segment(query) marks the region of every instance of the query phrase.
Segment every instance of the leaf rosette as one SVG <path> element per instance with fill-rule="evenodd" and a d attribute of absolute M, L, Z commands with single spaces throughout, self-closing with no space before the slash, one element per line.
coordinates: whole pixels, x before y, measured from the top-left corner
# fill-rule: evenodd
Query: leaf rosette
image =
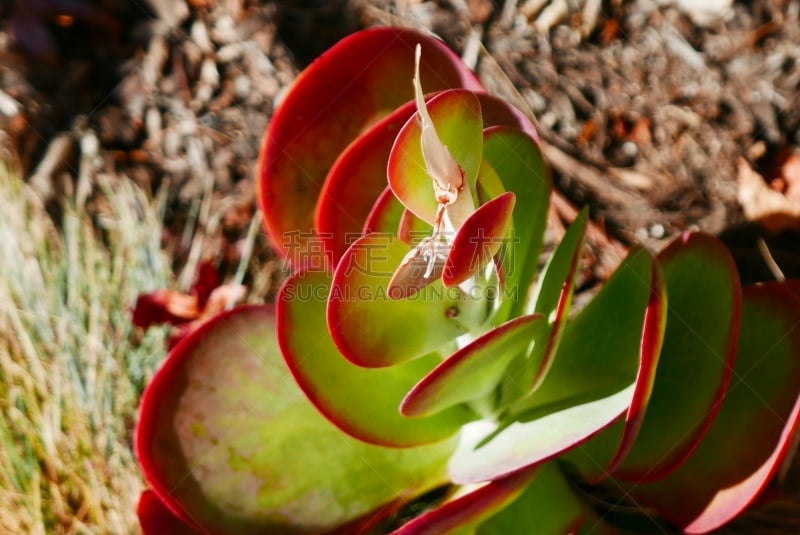
<path fill-rule="evenodd" d="M 261 152 L 258 176 L 259 200 L 268 236 L 292 268 L 273 309 L 239 309 L 202 325 L 173 350 L 145 394 L 137 430 L 137 453 L 153 493 L 142 497 L 148 534 L 175 522 L 212 533 L 259 533 L 379 532 L 381 517 L 431 488 L 447 484 L 451 491 L 434 507 L 397 529 L 396 534 L 614 532 L 573 488 L 568 478 L 613 485 L 686 532 L 709 532 L 734 518 L 753 502 L 792 456 L 791 441 L 798 421 L 800 304 L 795 282 L 742 289 L 730 254 L 716 238 L 700 233 L 682 235 L 658 255 L 635 246 L 588 304 L 574 311 L 572 301 L 584 257 L 589 211 L 579 212 L 539 274 L 538 268 L 552 185 L 532 124 L 518 110 L 485 92 L 478 80 L 442 42 L 414 31 L 388 27 L 356 32 L 315 61 L 296 81 L 272 119 Z M 758 429 L 757 437 L 746 441 L 747 425 Z"/>

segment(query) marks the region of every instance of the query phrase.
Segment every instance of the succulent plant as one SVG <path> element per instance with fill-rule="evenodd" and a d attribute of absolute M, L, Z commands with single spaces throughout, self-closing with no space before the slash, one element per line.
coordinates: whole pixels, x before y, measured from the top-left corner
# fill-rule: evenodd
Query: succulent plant
<path fill-rule="evenodd" d="M 635 246 L 595 297 L 579 311 L 570 311 L 588 226 L 585 209 L 573 222 L 541 272 L 537 273 L 552 182 L 531 124 L 518 110 L 485 92 L 477 79 L 442 42 L 410 30 L 383 26 L 346 37 L 307 68 L 276 110 L 262 147 L 258 178 L 260 202 L 268 236 L 293 269 L 273 305 L 239 307 L 206 321 L 176 345 L 144 393 L 136 434 L 136 451 L 151 491 L 144 493 L 139 511 L 145 533 L 175 533 L 178 528 L 200 533 L 383 533 L 399 508 L 432 489 L 449 484 L 445 499 L 428 499 L 426 509 L 395 529 L 394 534 L 616 532 L 575 489 L 602 481 L 622 497 L 653 510 L 674 528 L 690 533 L 708 532 L 730 521 L 752 504 L 790 460 L 800 405 L 800 284 L 772 283 L 742 289 L 731 255 L 716 237 L 686 232 L 657 255 Z"/>

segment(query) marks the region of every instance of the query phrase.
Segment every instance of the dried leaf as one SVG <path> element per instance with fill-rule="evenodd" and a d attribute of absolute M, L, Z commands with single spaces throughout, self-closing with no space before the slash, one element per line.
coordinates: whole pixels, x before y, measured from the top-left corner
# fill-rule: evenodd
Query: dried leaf
<path fill-rule="evenodd" d="M 791 182 L 787 176 L 783 178 L 789 182 L 785 193 L 773 190 L 760 174 L 754 170 L 744 158 L 739 158 L 737 162 L 738 176 L 738 185 L 737 198 L 743 209 L 745 217 L 749 220 L 757 222 L 770 232 L 778 232 L 791 229 L 800 229 L 800 203 L 797 198 L 798 181 Z M 796 181 L 796 168 L 800 167 L 800 162 L 792 162 L 787 170 Z"/>

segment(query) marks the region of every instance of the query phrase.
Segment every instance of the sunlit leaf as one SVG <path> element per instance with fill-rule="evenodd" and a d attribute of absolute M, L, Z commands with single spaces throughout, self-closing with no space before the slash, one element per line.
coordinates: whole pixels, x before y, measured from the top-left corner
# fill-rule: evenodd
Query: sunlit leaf
<path fill-rule="evenodd" d="M 351 243 L 360 235 L 366 220 L 371 212 L 373 205 L 387 186 L 386 171 L 388 157 L 395 138 L 400 128 L 408 119 L 414 111 L 414 104 L 410 102 L 396 110 L 355 139 L 339 156 L 334 163 L 320 192 L 315 213 L 315 227 L 323 245 L 332 257 L 332 265 L 336 264 Z"/>
<path fill-rule="evenodd" d="M 396 27 L 378 27 L 352 34 L 342 40 L 312 63 L 297 79 L 272 117 L 261 149 L 258 169 L 259 201 L 267 232 L 275 249 L 295 264 L 302 264 L 309 251 L 309 241 L 318 240 L 312 228 L 315 207 L 329 169 L 343 150 L 367 127 L 413 98 L 411 79 L 414 67 L 414 48 L 419 42 L 422 46 L 421 74 L 427 92 L 460 86 L 480 92 L 482 86 L 456 55 L 441 41 L 415 31 Z"/>
<path fill-rule="evenodd" d="M 634 384 L 605 397 L 596 397 L 586 402 L 576 402 L 532 410 L 498 424 L 486 421 L 480 421 L 468 424 L 462 432 L 467 438 L 463 438 L 448 464 L 448 471 L 452 480 L 458 483 L 475 483 L 505 476 L 523 468 L 543 463 L 584 442 L 608 426 L 628 408 L 632 397 Z"/>
<path fill-rule="evenodd" d="M 453 239 L 442 274 L 442 279 L 445 286 L 452 287 L 463 282 L 483 268 L 495 255 L 506 240 L 515 204 L 516 197 L 513 192 L 506 192 L 482 205 L 467 218 Z"/>
<path fill-rule="evenodd" d="M 654 354 L 642 352 L 640 346 L 644 332 L 657 327 L 652 317 L 647 323 L 645 312 L 651 299 L 654 263 L 649 254 L 641 249 L 634 249 L 599 293 L 567 326 L 551 369 L 538 390 L 515 406 L 498 424 L 475 423 L 470 426 L 487 425 L 472 435 L 473 440 L 463 440 L 447 466 L 451 476 L 456 482 L 471 482 L 500 477 L 521 468 L 543 462 L 578 446 L 610 425 L 630 408 L 641 385 L 636 382 L 642 366 L 650 368 Z"/>
<path fill-rule="evenodd" d="M 453 446 L 450 442 L 403 450 L 371 446 L 346 436 L 318 413 L 291 377 L 278 350 L 272 308 L 251 306 L 237 309 L 215 317 L 183 340 L 170 354 L 143 394 L 135 438 L 136 453 L 148 484 L 169 509 L 192 521 L 210 533 L 319 534 L 354 520 L 401 496 L 410 497 L 441 483 L 444 463 Z"/>
<path fill-rule="evenodd" d="M 636 485 L 630 489 L 637 500 L 653 506 L 664 516 L 689 533 L 704 533 L 714 530 L 737 516 L 759 496 L 777 470 L 790 446 L 800 418 L 800 316 L 800 301 L 779 285 L 775 284 L 744 289 L 741 323 L 734 370 L 730 386 L 718 413 L 705 437 L 691 456 L 676 470 L 657 482 Z"/>
<path fill-rule="evenodd" d="M 456 404 L 485 396 L 493 390 L 503 373 L 509 361 L 517 353 L 533 343 L 544 343 L 541 333 L 546 332 L 544 316 L 532 315 L 514 319 L 486 333 L 450 356 L 427 375 L 407 394 L 401 406 L 401 411 L 404 415 L 413 417 L 431 414 Z"/>
<path fill-rule="evenodd" d="M 515 474 L 505 478 L 496 480 L 476 488 L 468 490 L 455 497 L 431 511 L 423 514 L 410 521 L 400 528 L 392 532 L 391 535 L 442 535 L 462 533 L 469 529 L 473 529 L 482 521 L 490 517 L 516 500 L 535 476 L 534 472 L 528 471 Z"/>
<path fill-rule="evenodd" d="M 501 388 L 502 394 L 501 405 L 505 406 L 534 391 L 544 379 L 552 364 L 553 358 L 558 347 L 569 312 L 576 279 L 582 258 L 586 234 L 588 210 L 583 210 L 570 226 L 542 272 L 536 285 L 529 309 L 546 317 L 549 324 L 548 343 L 540 344 L 517 356 L 511 365 Z"/>
<path fill-rule="evenodd" d="M 712 236 L 701 234 L 686 234 L 675 241 L 659 255 L 658 260 L 664 276 L 669 302 L 666 332 L 653 391 L 642 427 L 634 447 L 615 472 L 614 476 L 638 481 L 658 479 L 676 467 L 694 448 L 704 435 L 716 414 L 728 385 L 733 367 L 741 308 L 741 289 L 733 260 L 724 245 Z"/>
<path fill-rule="evenodd" d="M 460 194 L 458 202 L 466 202 L 473 208 L 471 194 L 475 189 L 482 153 L 482 135 L 483 123 L 478 97 L 471 91 L 454 89 L 442 92 L 432 97 L 428 103 L 428 109 L 439 137 L 450 152 L 463 173 L 465 191 Z M 403 127 L 397 137 L 388 161 L 388 180 L 390 186 L 400 201 L 419 218 L 434 225 L 438 204 L 433 181 L 427 172 L 421 145 L 421 125 L 415 114 Z"/>
<path fill-rule="evenodd" d="M 389 284 L 394 272 L 410 249 L 390 235 L 371 234 L 357 240 L 341 260 L 334 275 L 327 312 L 328 328 L 338 349 L 348 360 L 361 366 L 373 367 L 388 366 L 427 354 L 468 331 L 486 316 L 480 298 L 468 295 L 456 288 L 446 289 L 439 280 L 407 299 L 392 299 Z"/>
<path fill-rule="evenodd" d="M 314 405 L 343 431 L 359 439 L 370 443 L 397 447 L 404 447 L 443 440 L 457 432 L 461 425 L 475 417 L 472 411 L 464 406 L 456 406 L 427 418 L 411 419 L 401 416 L 399 406 L 406 393 L 426 374 L 440 362 L 438 355 L 429 355 L 398 365 L 376 369 L 359 367 L 345 359 L 337 350 L 327 331 L 325 313 L 327 297 L 331 287 L 330 277 L 323 273 L 297 273 L 285 282 L 278 296 L 277 312 L 278 320 L 278 338 L 283 355 L 296 381 Z M 369 319 L 374 322 L 381 321 L 380 316 Z"/>

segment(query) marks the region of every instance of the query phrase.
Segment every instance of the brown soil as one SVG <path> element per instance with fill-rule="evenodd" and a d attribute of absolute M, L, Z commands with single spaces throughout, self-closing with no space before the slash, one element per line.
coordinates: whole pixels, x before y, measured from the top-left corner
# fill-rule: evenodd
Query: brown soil
<path fill-rule="evenodd" d="M 434 30 L 459 52 L 479 50 L 476 67 L 489 89 L 513 101 L 536 119 L 559 191 L 575 205 L 590 204 L 594 220 L 623 244 L 642 243 L 654 250 L 683 230 L 700 229 L 724 236 L 738 257 L 747 281 L 773 277 L 755 246 L 763 231 L 746 221 L 737 200 L 737 158 L 744 155 L 763 175 L 774 178 L 780 159 L 800 145 L 798 94 L 800 87 L 800 30 L 798 1 L 763 0 L 734 4 L 731 16 L 700 28 L 680 10 L 644 0 L 604 3 L 592 31 L 583 37 L 580 13 L 573 13 L 545 35 L 524 15 L 531 2 L 319 1 L 185 0 L 41 2 L 17 0 L 0 4 L 5 33 L 0 41 L 0 100 L 13 102 L 0 111 L 0 143 L 38 191 L 54 206 L 64 191 L 73 189 L 80 165 L 85 173 L 129 178 L 152 193 L 166 187 L 168 234 L 165 239 L 180 265 L 188 253 L 185 225 L 196 222 L 210 237 L 202 255 L 235 265 L 254 207 L 252 181 L 259 143 L 276 101 L 303 66 L 342 36 L 367 25 L 393 23 Z M 797 235 L 766 236 L 767 246 L 787 276 L 800 273 Z M 257 257 L 271 258 L 262 239 Z M 202 197 L 207 190 L 213 202 L 202 211 Z M 80 155 L 96 145 L 88 160 Z M 270 281 L 257 285 L 267 294 Z"/>
<path fill-rule="evenodd" d="M 746 156 L 765 175 L 774 174 L 779 157 L 799 145 L 797 96 L 800 85 L 800 31 L 798 2 L 769 0 L 734 5 L 732 16 L 699 28 L 681 11 L 646 1 L 611 2 L 603 5 L 593 30 L 582 38 L 580 14 L 576 13 L 545 35 L 526 17 L 526 2 L 411 2 L 191 0 L 156 0 L 146 3 L 106 0 L 94 2 L 12 2 L 0 5 L 8 33 L 1 47 L 0 90 L 17 103 L 19 112 L 0 114 L 6 149 L 44 197 L 52 201 L 74 180 L 79 164 L 81 140 L 94 133 L 100 144 L 90 172 L 126 176 L 153 193 L 166 184 L 171 244 L 179 260 L 187 253 L 182 231 L 204 192 L 213 185 L 213 204 L 201 223 L 216 240 L 211 240 L 205 255 L 233 262 L 253 211 L 253 176 L 259 143 L 277 98 L 303 66 L 343 35 L 369 24 L 402 24 L 435 31 L 458 51 L 481 44 L 477 69 L 491 90 L 507 97 L 535 117 L 560 190 L 574 205 L 591 204 L 593 218 L 624 244 L 643 243 L 654 250 L 683 230 L 700 229 L 725 236 L 747 266 L 746 279 L 770 278 L 761 254 L 752 251 L 760 232 L 745 220 L 737 200 L 737 157 Z M 777 263 L 790 275 L 800 270 L 796 236 L 766 238 Z"/>

